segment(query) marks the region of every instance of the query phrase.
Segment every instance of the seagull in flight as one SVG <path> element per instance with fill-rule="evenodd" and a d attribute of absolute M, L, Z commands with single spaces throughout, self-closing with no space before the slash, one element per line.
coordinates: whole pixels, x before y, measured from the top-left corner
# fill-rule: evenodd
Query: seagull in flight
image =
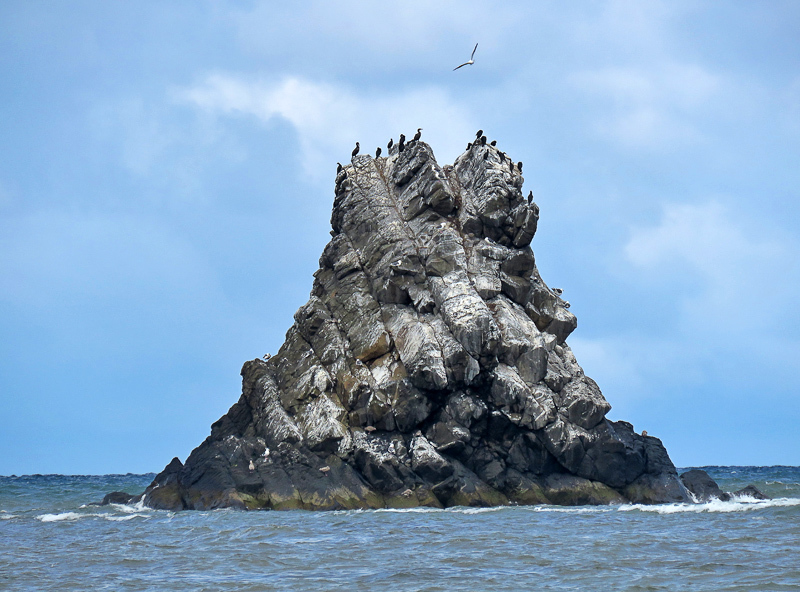
<path fill-rule="evenodd" d="M 476 43 L 471 55 L 470 60 L 462 64 L 455 68 L 454 67 L 454 71 L 464 66 L 474 64 L 474 55 L 478 45 L 478 43 Z"/>

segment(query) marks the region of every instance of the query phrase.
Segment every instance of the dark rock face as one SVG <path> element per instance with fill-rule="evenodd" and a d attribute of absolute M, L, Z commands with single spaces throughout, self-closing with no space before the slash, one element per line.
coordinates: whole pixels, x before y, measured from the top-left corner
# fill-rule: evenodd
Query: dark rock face
<path fill-rule="evenodd" d="M 540 208 L 522 197 L 523 178 L 493 146 L 474 146 L 451 166 L 439 167 L 428 144 L 417 141 L 378 159 L 361 154 L 337 176 L 330 241 L 323 251 L 308 302 L 300 308 L 277 355 L 244 363 L 242 397 L 211 428 L 211 434 L 182 464 L 175 458 L 144 492 L 145 503 L 156 508 L 326 509 L 555 503 L 580 504 L 689 501 L 689 497 L 659 439 L 637 435 L 630 424 L 605 420 L 610 407 L 596 383 L 584 374 L 565 340 L 578 324 L 567 303 L 542 281 L 529 245 L 537 229 Z"/>
<path fill-rule="evenodd" d="M 136 496 L 120 491 L 116 491 L 105 495 L 103 499 L 99 505 L 105 506 L 111 504 L 127 504 L 134 500 L 138 502 L 138 499 L 135 500 Z"/>
<path fill-rule="evenodd" d="M 693 469 L 680 475 L 680 478 L 686 488 L 695 498 L 699 502 L 706 502 L 716 499 L 723 501 L 728 501 L 743 497 L 750 498 L 757 500 L 767 500 L 771 499 L 752 484 L 745 487 L 732 493 L 724 492 L 720 489 L 717 483 L 704 471 L 700 469 Z"/>
<path fill-rule="evenodd" d="M 698 502 L 706 502 L 715 499 L 726 501 L 730 500 L 730 494 L 722 491 L 714 480 L 704 471 L 700 469 L 693 469 L 680 475 L 681 480 L 686 488 L 694 495 Z"/>
<path fill-rule="evenodd" d="M 758 500 L 768 500 L 772 498 L 763 493 L 756 487 L 751 484 L 729 495 L 733 498 L 742 497 L 747 497 Z"/>

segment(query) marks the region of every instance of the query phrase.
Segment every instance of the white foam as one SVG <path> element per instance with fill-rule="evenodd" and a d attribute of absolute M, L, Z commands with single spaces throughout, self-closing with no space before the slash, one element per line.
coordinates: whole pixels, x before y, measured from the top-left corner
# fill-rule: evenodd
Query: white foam
<path fill-rule="evenodd" d="M 75 520 L 86 517 L 93 516 L 98 516 L 101 514 L 85 514 L 74 512 L 63 512 L 65 513 L 53 514 L 44 514 L 35 517 L 42 522 L 51 522 Z"/>
<path fill-rule="evenodd" d="M 476 514 L 501 511 L 508 508 L 508 506 L 496 506 L 494 507 L 481 507 L 477 508 L 469 507 L 462 507 L 448 508 L 446 511 L 454 513 L 458 513 L 470 515 L 471 514 Z"/>
<path fill-rule="evenodd" d="M 781 498 L 770 500 L 756 500 L 750 497 L 737 497 L 729 501 L 714 500 L 698 504 L 689 504 L 681 503 L 657 505 L 628 504 L 618 507 L 619 511 L 639 511 L 663 514 L 686 513 L 719 513 L 736 512 L 756 510 L 773 507 L 783 507 L 800 505 L 800 498 Z"/>
<path fill-rule="evenodd" d="M 121 512 L 126 513 L 135 513 L 145 511 L 149 509 L 144 505 L 143 499 L 134 504 L 109 504 L 112 508 Z"/>
<path fill-rule="evenodd" d="M 607 506 L 592 506 L 588 507 L 584 506 L 571 506 L 567 507 L 563 506 L 555 506 L 543 505 L 541 506 L 535 506 L 530 508 L 534 511 L 539 512 L 575 513 L 581 514 L 584 513 L 595 513 L 612 511 L 612 508 Z"/>
<path fill-rule="evenodd" d="M 404 513 L 420 513 L 437 512 L 441 512 L 445 510 L 437 508 L 425 507 L 419 506 L 421 507 L 403 508 L 382 508 L 374 510 L 377 512 Z"/>
<path fill-rule="evenodd" d="M 1 511 L 0 512 L 0 520 L 9 520 L 17 517 L 16 515 L 8 513 L 7 511 L 3 510 Z"/>
<path fill-rule="evenodd" d="M 136 513 L 130 514 L 122 516 L 104 515 L 104 519 L 111 521 L 125 521 L 130 520 L 134 518 L 141 517 L 145 518 L 149 517 L 145 514 L 141 514 Z"/>

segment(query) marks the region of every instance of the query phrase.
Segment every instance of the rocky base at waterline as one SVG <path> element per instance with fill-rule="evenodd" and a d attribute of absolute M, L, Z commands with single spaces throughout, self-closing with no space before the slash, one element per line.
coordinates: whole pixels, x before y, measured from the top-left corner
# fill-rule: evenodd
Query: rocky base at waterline
<path fill-rule="evenodd" d="M 692 494 L 694 501 L 701 502 L 708 502 L 713 500 L 728 501 L 738 498 L 744 497 L 759 500 L 771 499 L 753 485 L 749 485 L 741 489 L 731 493 L 722 491 L 714 480 L 704 471 L 700 469 L 693 469 L 680 475 L 681 480 L 687 489 Z"/>
<path fill-rule="evenodd" d="M 605 419 L 610 407 L 596 383 L 584 374 L 566 341 L 578 324 L 560 290 L 550 289 L 539 275 L 530 245 L 537 228 L 540 208 L 524 194 L 520 167 L 486 141 L 473 144 L 451 165 L 439 166 L 429 145 L 419 141 L 393 147 L 385 157 L 358 156 L 336 176 L 331 238 L 321 256 L 308 303 L 300 308 L 278 354 L 244 363 L 242 397 L 212 427 L 210 436 L 182 463 L 175 458 L 142 494 L 145 505 L 171 510 L 231 507 L 246 509 L 340 509 L 458 505 L 658 503 L 691 501 L 660 439 L 635 433 L 630 423 Z"/>

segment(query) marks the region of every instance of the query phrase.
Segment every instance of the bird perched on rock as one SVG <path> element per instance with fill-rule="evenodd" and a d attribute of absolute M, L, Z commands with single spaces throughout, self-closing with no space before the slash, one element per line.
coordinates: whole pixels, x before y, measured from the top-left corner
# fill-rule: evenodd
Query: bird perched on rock
<path fill-rule="evenodd" d="M 376 150 L 375 157 L 376 159 L 380 157 L 381 153 L 381 147 L 377 147 Z"/>
<path fill-rule="evenodd" d="M 522 172 L 523 164 L 521 161 L 517 163 L 517 167 L 520 173 Z"/>
<path fill-rule="evenodd" d="M 398 150 L 401 154 L 402 153 L 405 147 L 405 136 L 401 133 L 398 145 Z"/>
<path fill-rule="evenodd" d="M 486 145 L 487 141 L 487 139 L 485 135 L 483 136 L 481 136 L 480 141 L 481 145 L 484 146 Z"/>
<path fill-rule="evenodd" d="M 454 71 L 464 66 L 469 65 L 473 65 L 474 63 L 474 57 L 478 44 L 477 42 L 471 54 L 470 60 L 454 68 Z"/>
<path fill-rule="evenodd" d="M 328 466 L 323 466 L 318 470 L 324 474 L 326 474 L 330 471 L 330 467 Z"/>
<path fill-rule="evenodd" d="M 393 140 L 394 139 L 390 139 L 387 145 L 387 150 L 391 150 L 392 146 L 394 145 Z"/>
<path fill-rule="evenodd" d="M 496 147 L 497 143 L 497 141 L 495 140 L 491 141 L 490 144 L 491 146 Z"/>
<path fill-rule="evenodd" d="M 373 426 L 366 426 L 364 429 L 365 432 L 370 433 L 377 431 L 375 430 L 377 429 Z"/>
<path fill-rule="evenodd" d="M 552 290 L 555 294 L 560 296 L 563 292 L 563 289 L 557 288 L 553 288 Z"/>
<path fill-rule="evenodd" d="M 249 465 L 249 471 L 252 472 L 255 470 L 255 466 L 253 460 L 250 460 Z"/>
<path fill-rule="evenodd" d="M 648 436 L 648 432 L 645 430 L 642 431 L 642 436 Z"/>
<path fill-rule="evenodd" d="M 337 175 L 342 172 L 343 168 L 342 164 L 337 162 Z"/>
<path fill-rule="evenodd" d="M 358 154 L 360 149 L 360 145 L 359 142 L 356 142 L 356 145 L 354 149 L 351 154 L 351 158 L 352 156 L 353 158 Z"/>
<path fill-rule="evenodd" d="M 530 204 L 532 203 L 534 198 L 533 197 L 532 191 L 530 191 L 528 196 L 527 197 L 528 204 Z"/>
<path fill-rule="evenodd" d="M 570 304 L 568 301 L 565 301 L 563 307 L 569 309 L 571 305 Z"/>
<path fill-rule="evenodd" d="M 483 134 L 483 130 L 481 129 L 479 129 L 476 133 L 476 138 L 480 138 Z"/>
<path fill-rule="evenodd" d="M 466 152 L 467 151 L 471 150 L 472 146 L 472 143 L 468 143 L 466 148 Z"/>
<path fill-rule="evenodd" d="M 413 141 L 415 142 L 420 141 L 422 128 L 418 128 L 416 133 L 414 137 L 413 136 Z"/>

